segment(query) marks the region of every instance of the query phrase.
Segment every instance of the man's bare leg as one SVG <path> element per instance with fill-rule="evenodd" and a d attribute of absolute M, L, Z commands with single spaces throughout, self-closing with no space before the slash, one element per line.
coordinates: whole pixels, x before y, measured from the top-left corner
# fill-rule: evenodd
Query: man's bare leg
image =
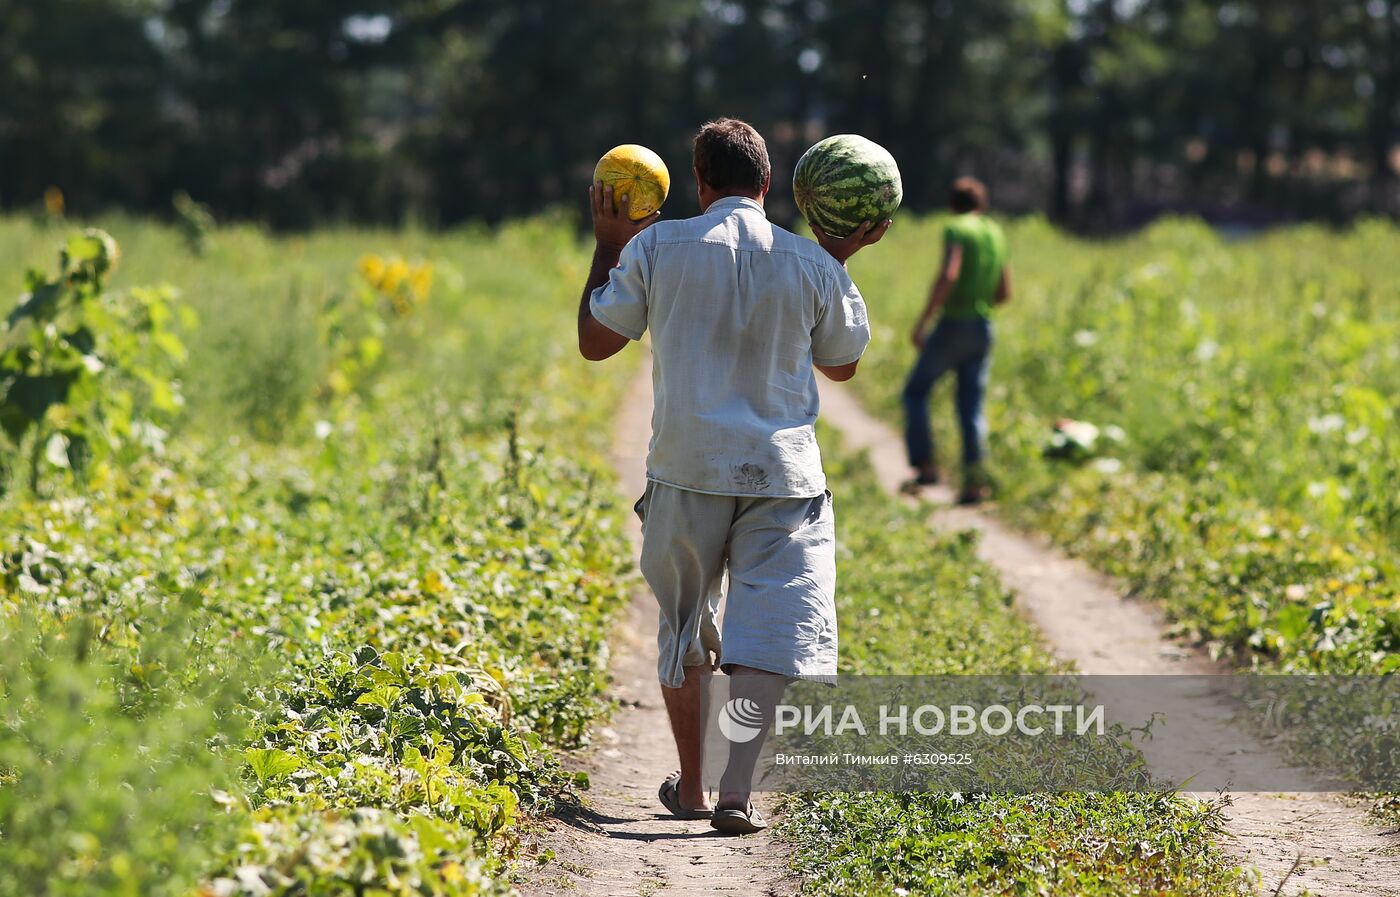
<path fill-rule="evenodd" d="M 704 714 L 712 670 L 708 664 L 684 667 L 685 679 L 680 688 L 661 687 L 679 757 L 681 775 L 678 790 L 680 803 L 684 809 L 710 810 L 707 795 L 702 783 L 703 743 L 705 729 Z"/>
<path fill-rule="evenodd" d="M 731 680 L 729 692 L 731 699 L 742 697 L 751 699 L 760 709 L 762 717 L 761 730 L 764 734 L 745 743 L 731 743 L 729 760 L 722 776 L 717 809 L 735 809 L 747 812 L 751 795 L 754 769 L 775 715 L 775 710 L 787 686 L 787 678 L 770 672 L 735 664 L 730 669 Z"/>

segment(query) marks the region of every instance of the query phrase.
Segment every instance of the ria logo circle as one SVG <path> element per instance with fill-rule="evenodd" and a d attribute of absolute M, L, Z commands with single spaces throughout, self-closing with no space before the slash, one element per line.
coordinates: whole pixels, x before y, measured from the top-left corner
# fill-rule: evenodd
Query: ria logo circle
<path fill-rule="evenodd" d="M 757 737 L 763 730 L 763 714 L 759 705 L 750 698 L 739 697 L 728 700 L 721 708 L 718 715 L 718 725 L 721 732 L 729 741 L 736 743 L 746 743 Z"/>

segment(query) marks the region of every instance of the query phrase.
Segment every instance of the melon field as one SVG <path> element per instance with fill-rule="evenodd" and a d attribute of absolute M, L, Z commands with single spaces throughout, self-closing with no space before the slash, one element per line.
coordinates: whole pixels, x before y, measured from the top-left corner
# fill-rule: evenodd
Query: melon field
<path fill-rule="evenodd" d="M 1400 602 L 1395 591 L 1400 529 L 1400 434 L 1395 417 L 1400 385 L 1400 314 L 1392 223 L 1362 222 L 1343 233 L 1302 226 L 1231 243 L 1195 221 L 1164 221 L 1131 238 L 1095 243 L 1074 240 L 1030 219 L 1008 229 L 1021 293 L 999 318 L 989 405 L 994 463 L 1004 513 L 1130 584 L 1135 592 L 1161 603 L 1183 634 L 1240 664 L 1292 671 L 1391 672 L 1400 668 Z M 856 388 L 876 411 L 897 424 L 899 392 L 913 353 L 905 335 L 927 287 L 928 273 L 919 266 L 858 263 L 857 277 L 878 303 L 877 335 Z M 1117 437 L 1100 440 L 1093 457 L 1068 463 L 1044 457 L 1052 422 L 1060 417 L 1087 421 Z M 940 239 L 937 221 L 909 222 L 890 238 L 890 254 L 910 258 Z M 956 470 L 950 393 L 936 397 L 947 466 Z"/>
<path fill-rule="evenodd" d="M 629 593 L 639 585 L 609 448 L 638 351 L 599 366 L 578 359 L 573 328 L 589 252 L 573 219 L 551 216 L 445 233 L 332 229 L 279 237 L 251 228 L 190 229 L 122 217 L 90 222 L 0 219 L 0 293 L 10 321 L 0 332 L 4 466 L 0 513 L 0 896 L 505 895 L 556 859 L 537 837 L 548 817 L 590 801 L 589 779 L 573 759 L 609 722 L 608 669 Z M 1231 243 L 1194 221 L 1166 221 L 1124 240 L 1083 242 L 1032 219 L 1007 224 L 1018 293 L 999 318 L 989 407 L 998 514 L 1080 556 L 1164 609 L 1180 637 L 1242 668 L 1387 673 L 1400 668 L 1400 430 L 1400 307 L 1392 225 L 1366 222 L 1344 232 L 1298 227 Z M 797 795 L 784 799 L 776 836 L 802 894 L 1247 894 L 1252 876 L 1224 851 L 1219 805 L 1170 793 Z M 1061 669 L 966 535 L 931 535 L 921 514 L 878 489 L 869 462 L 828 428 L 821 433 L 840 516 L 842 670 L 857 673 L 1002 673 Z M 942 221 L 908 216 L 850 266 L 869 303 L 875 340 L 852 386 L 870 411 L 897 423 L 901 382 L 914 357 L 907 336 L 934 273 Z M 1116 435 L 1075 460 L 1047 458 L 1044 450 L 1057 418 L 1084 420 Z M 934 395 L 941 452 L 957 445 L 946 385 Z M 89 225 L 112 234 L 121 255 L 74 235 Z"/>
<path fill-rule="evenodd" d="M 608 624 L 628 567 L 609 484 L 596 460 L 623 371 L 573 365 L 561 286 L 580 277 L 582 255 L 570 230 L 544 220 L 446 238 L 344 231 L 276 241 L 254 231 L 221 231 L 199 258 L 176 231 L 129 221 L 104 222 L 123 249 L 105 301 L 133 285 L 171 283 L 199 323 L 183 333 L 182 407 L 162 420 L 159 444 L 90 465 L 83 480 L 44 451 L 37 494 L 12 472 L 3 509 L 3 724 L 0 729 L 0 894 L 469 894 L 501 892 L 513 831 L 574 788 L 553 752 L 580 743 L 600 709 Z M 52 269 L 66 231 L 6 221 L 0 234 L 4 257 Z M 18 265 L 8 276 L 16 297 L 23 283 Z"/>

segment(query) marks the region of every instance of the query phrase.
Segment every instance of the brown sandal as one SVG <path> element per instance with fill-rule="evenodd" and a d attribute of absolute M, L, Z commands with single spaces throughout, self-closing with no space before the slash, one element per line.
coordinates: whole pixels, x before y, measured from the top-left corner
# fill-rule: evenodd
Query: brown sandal
<path fill-rule="evenodd" d="M 711 826 L 724 834 L 740 835 L 757 833 L 767 827 L 766 821 L 755 806 L 750 802 L 746 811 L 737 809 L 716 809 L 711 818 Z"/>
<path fill-rule="evenodd" d="M 712 811 L 686 808 L 680 802 L 678 789 L 680 778 L 680 771 L 675 771 L 664 780 L 658 792 L 658 797 L 663 806 L 676 818 L 684 820 L 700 820 L 712 818 Z"/>

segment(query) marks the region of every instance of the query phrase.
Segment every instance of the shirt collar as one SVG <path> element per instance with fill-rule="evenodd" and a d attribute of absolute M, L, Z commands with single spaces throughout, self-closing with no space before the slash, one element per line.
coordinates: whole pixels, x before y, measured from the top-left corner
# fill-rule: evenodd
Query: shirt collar
<path fill-rule="evenodd" d="M 713 202 L 707 209 L 705 214 L 710 214 L 718 212 L 726 212 L 739 208 L 748 208 L 766 216 L 764 208 L 758 201 L 752 198 L 743 196 L 727 196 Z"/>

